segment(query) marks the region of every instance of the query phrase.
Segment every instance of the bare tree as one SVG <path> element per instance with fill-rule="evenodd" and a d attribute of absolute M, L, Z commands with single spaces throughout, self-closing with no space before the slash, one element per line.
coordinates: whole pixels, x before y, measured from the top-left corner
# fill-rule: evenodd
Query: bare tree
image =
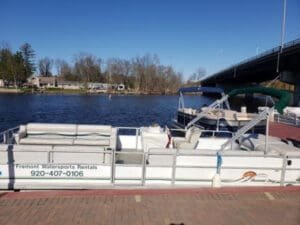
<path fill-rule="evenodd" d="M 60 66 L 59 64 L 60 69 L 60 73 L 59 76 L 66 80 L 71 81 L 78 81 L 78 76 L 75 75 L 72 71 L 73 69 L 69 63 L 63 60 L 62 60 L 59 62 Z"/>
<path fill-rule="evenodd" d="M 101 60 L 93 55 L 84 53 L 79 53 L 81 54 L 76 55 L 74 60 L 75 62 L 73 71 L 74 75 L 78 76 L 79 80 L 84 82 L 86 84 L 86 88 L 89 82 L 99 82 L 101 79 Z"/>
<path fill-rule="evenodd" d="M 52 76 L 52 72 L 51 71 L 53 63 L 53 61 L 47 57 L 40 59 L 38 63 L 38 65 L 39 71 L 41 76 L 45 76 L 48 77 Z"/>
<path fill-rule="evenodd" d="M 62 66 L 64 60 L 59 59 L 55 59 L 57 60 L 54 60 L 54 64 L 56 69 L 56 72 L 58 76 L 61 76 L 61 72 Z"/>
<path fill-rule="evenodd" d="M 139 93 L 163 93 L 167 94 L 176 92 L 178 87 L 182 84 L 182 75 L 174 70 L 173 66 L 166 66 L 161 64 L 157 55 L 153 54 L 146 54 L 129 60 L 117 58 L 108 59 L 105 64 L 105 70 L 101 67 L 103 61 L 98 57 L 91 54 L 84 53 L 80 53 L 75 56 L 72 64 L 60 59 L 54 61 L 46 57 L 39 60 L 38 67 L 41 76 L 52 76 L 52 68 L 54 65 L 58 76 L 66 80 L 84 82 L 88 88 L 88 82 L 100 82 L 123 83 L 128 87 L 135 90 Z M 34 51 L 30 44 L 26 43 L 20 47 L 20 51 L 14 52 L 4 43 L 0 48 L 0 77 L 9 83 L 13 83 L 17 86 L 25 82 L 34 70 Z M 205 75 L 205 70 L 199 69 L 192 75 L 192 80 L 196 80 Z"/>
<path fill-rule="evenodd" d="M 206 70 L 204 68 L 200 67 L 189 77 L 188 82 L 197 82 L 201 80 L 201 78 L 203 78 L 206 74 Z"/>

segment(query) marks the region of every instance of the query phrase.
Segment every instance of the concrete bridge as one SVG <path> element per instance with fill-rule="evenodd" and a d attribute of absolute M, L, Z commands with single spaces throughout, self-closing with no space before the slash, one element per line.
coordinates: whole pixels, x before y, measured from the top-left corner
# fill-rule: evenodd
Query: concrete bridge
<path fill-rule="evenodd" d="M 201 84 L 205 86 L 233 87 L 239 87 L 243 86 L 256 85 L 262 82 L 272 80 L 277 78 L 282 81 L 294 85 L 295 87 L 293 102 L 294 105 L 300 105 L 300 38 L 287 43 L 282 47 L 276 47 L 261 54 L 243 61 L 202 79 Z M 278 61 L 278 54 L 279 56 L 279 65 L 277 65 Z"/>

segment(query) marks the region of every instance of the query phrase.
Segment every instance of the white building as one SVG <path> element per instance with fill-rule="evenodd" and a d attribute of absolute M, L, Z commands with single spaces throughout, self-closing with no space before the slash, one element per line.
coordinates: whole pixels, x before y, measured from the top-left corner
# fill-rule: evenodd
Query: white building
<path fill-rule="evenodd" d="M 123 84 L 118 84 L 117 89 L 119 91 L 124 91 L 125 89 L 125 85 Z"/>
<path fill-rule="evenodd" d="M 95 83 L 89 83 L 88 86 L 89 89 L 106 90 L 108 90 L 110 85 L 106 83 L 97 83 L 93 82 Z"/>
<path fill-rule="evenodd" d="M 0 79 L 0 87 L 4 87 L 4 80 L 2 79 Z"/>
<path fill-rule="evenodd" d="M 33 76 L 28 79 L 28 83 L 38 88 L 54 88 L 69 89 L 76 90 L 83 89 L 86 87 L 86 83 L 77 81 L 67 81 L 60 77 L 56 77 L 56 76 L 51 77 Z M 123 84 L 113 84 L 103 83 L 91 82 L 87 84 L 87 88 L 92 91 L 97 92 L 106 92 L 110 89 L 121 91 L 125 90 L 125 85 Z M 1 83 L 0 81 L 0 85 L 1 87 Z"/>
<path fill-rule="evenodd" d="M 84 87 L 84 83 L 76 81 L 72 81 L 58 80 L 57 85 L 58 88 L 67 89 L 76 90 L 83 89 Z"/>
<path fill-rule="evenodd" d="M 55 77 L 46 77 L 37 76 L 29 78 L 28 82 L 32 84 L 32 85 L 37 87 L 38 88 L 52 88 L 57 87 L 57 78 Z"/>

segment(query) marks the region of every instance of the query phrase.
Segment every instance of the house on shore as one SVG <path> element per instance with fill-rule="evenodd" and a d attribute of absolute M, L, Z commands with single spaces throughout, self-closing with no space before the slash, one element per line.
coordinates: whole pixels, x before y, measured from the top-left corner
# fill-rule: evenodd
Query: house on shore
<path fill-rule="evenodd" d="M 46 77 L 38 76 L 34 76 L 30 78 L 29 77 L 28 83 L 31 83 L 33 87 L 34 86 L 38 88 L 53 88 L 57 87 L 57 77 Z"/>
<path fill-rule="evenodd" d="M 49 88 L 53 88 L 72 89 L 79 89 L 84 88 L 83 84 L 81 82 L 73 81 L 66 81 L 62 78 L 54 76 L 48 77 L 39 76 L 36 76 L 29 78 L 28 83 L 31 83 L 31 85 L 36 87 L 40 89 Z"/>
<path fill-rule="evenodd" d="M 57 88 L 65 89 L 74 90 L 79 90 L 84 88 L 85 87 L 84 83 L 76 81 L 67 81 L 62 79 L 58 79 L 57 84 Z"/>
<path fill-rule="evenodd" d="M 104 83 L 90 82 L 92 83 L 88 83 L 88 88 L 90 91 L 91 92 L 101 93 L 105 93 L 107 92 L 109 88 L 109 84 L 105 83 Z"/>
<path fill-rule="evenodd" d="M 32 84 L 30 85 L 40 89 L 51 88 L 57 88 L 74 90 L 78 90 L 82 89 L 87 88 L 92 92 L 106 93 L 107 91 L 111 90 L 124 91 L 126 87 L 125 86 L 124 84 L 114 84 L 102 83 L 92 82 L 86 83 L 78 81 L 69 81 L 65 80 L 61 77 L 54 76 L 50 77 L 36 76 L 32 77 L 28 79 L 28 84 Z"/>

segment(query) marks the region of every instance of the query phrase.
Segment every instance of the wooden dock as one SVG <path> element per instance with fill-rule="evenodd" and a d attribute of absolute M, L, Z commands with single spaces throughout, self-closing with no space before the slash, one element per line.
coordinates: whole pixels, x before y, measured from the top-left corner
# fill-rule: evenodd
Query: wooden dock
<path fill-rule="evenodd" d="M 300 142 L 300 128 L 295 126 L 285 124 L 281 123 L 274 122 L 270 122 L 270 125 L 269 134 L 272 136 L 278 137 L 282 139 L 283 140 L 292 140 Z"/>
<path fill-rule="evenodd" d="M 43 191 L 21 192 L 2 192 L 0 198 L 0 225 L 13 224 L 31 225 L 38 224 L 53 224 L 57 225 L 80 224 L 84 225 L 88 224 L 119 225 L 151 225 L 190 225 L 194 224 L 227 225 L 281 225 L 285 224 L 294 225 L 300 225 L 300 187 L 292 187 L 245 188 L 198 189 L 140 190 L 95 190 L 73 191 Z"/>

